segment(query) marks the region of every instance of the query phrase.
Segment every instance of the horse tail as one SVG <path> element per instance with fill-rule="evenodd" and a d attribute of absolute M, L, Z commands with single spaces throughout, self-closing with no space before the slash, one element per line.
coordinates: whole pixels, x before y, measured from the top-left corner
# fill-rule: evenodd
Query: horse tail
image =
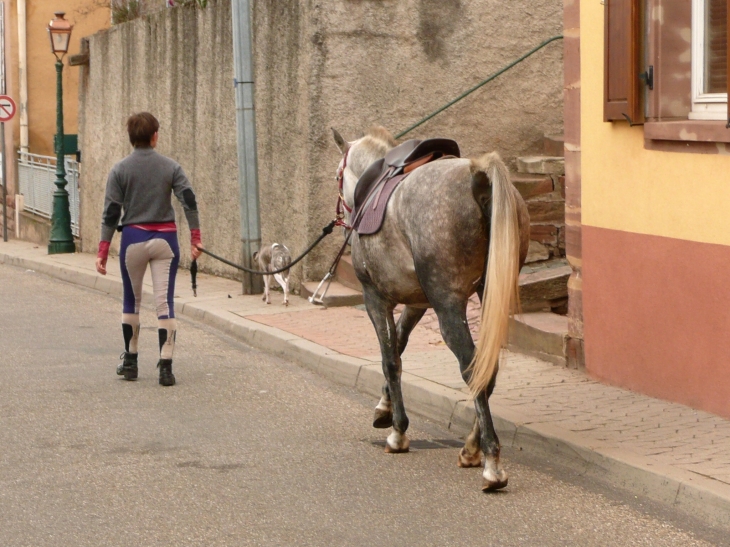
<path fill-rule="evenodd" d="M 482 302 L 481 323 L 474 357 L 470 366 L 469 386 L 475 397 L 487 388 L 496 370 L 500 351 L 506 340 L 510 316 L 519 305 L 518 279 L 520 243 L 517 204 L 507 169 L 497 153 L 490 153 L 471 160 L 472 192 L 486 219 L 490 221 L 490 231 L 488 257 Z"/>

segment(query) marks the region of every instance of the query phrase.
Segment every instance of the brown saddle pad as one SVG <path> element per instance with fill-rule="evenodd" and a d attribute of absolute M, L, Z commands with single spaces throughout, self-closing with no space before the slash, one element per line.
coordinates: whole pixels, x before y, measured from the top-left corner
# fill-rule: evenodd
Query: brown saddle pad
<path fill-rule="evenodd" d="M 461 157 L 458 145 L 454 140 L 437 138 L 420 141 L 415 139 L 407 141 L 389 151 L 385 157 L 371 164 L 358 181 L 355 191 L 352 216 L 354 229 L 361 235 L 370 235 L 378 232 L 382 225 L 388 200 L 399 183 L 418 167 L 434 160 L 444 157 Z"/>

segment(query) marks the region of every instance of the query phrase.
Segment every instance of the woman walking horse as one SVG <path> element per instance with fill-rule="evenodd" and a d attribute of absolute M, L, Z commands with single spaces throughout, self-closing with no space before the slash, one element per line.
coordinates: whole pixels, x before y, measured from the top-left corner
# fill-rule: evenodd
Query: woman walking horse
<path fill-rule="evenodd" d="M 445 343 L 457 357 L 462 375 L 473 393 L 477 416 L 474 427 L 459 454 L 458 466 L 475 467 L 481 465 L 481 452 L 485 454 L 483 490 L 496 490 L 507 486 L 507 475 L 499 463 L 500 445 L 493 425 L 488 399 L 494 389 L 500 349 L 506 339 L 509 317 L 517 302 L 517 277 L 526 257 L 529 240 L 529 217 L 523 200 L 510 181 L 508 171 L 497 154 L 492 153 L 473 160 L 450 157 L 426 163 L 413 171 L 395 187 L 387 205 L 383 205 L 382 189 L 377 187 L 364 197 L 361 185 L 356 192 L 356 185 L 363 174 L 372 179 L 381 170 L 396 169 L 404 155 L 394 150 L 396 143 L 387 130 L 376 126 L 358 140 L 347 142 L 333 129 L 335 141 L 342 154 L 338 174 L 346 224 L 360 223 L 363 209 L 386 208 L 380 228 L 353 231 L 351 244 L 354 269 L 362 285 L 365 304 L 380 344 L 385 382 L 382 397 L 375 410 L 374 427 L 394 427 L 386 442 L 386 453 L 408 452 L 409 442 L 406 433 L 409 424 L 401 391 L 401 357 L 411 332 L 428 308 L 434 308 Z M 481 326 L 476 350 L 468 327 L 466 314 L 467 300 L 477 290 L 482 301 Z M 393 312 L 397 303 L 406 305 L 396 325 Z M 400 146 L 411 150 L 414 140 Z"/>

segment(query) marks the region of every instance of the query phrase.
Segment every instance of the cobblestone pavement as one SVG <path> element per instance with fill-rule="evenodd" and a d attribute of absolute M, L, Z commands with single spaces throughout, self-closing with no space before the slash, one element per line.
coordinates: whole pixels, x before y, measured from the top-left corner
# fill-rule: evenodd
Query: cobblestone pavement
<path fill-rule="evenodd" d="M 730 508 L 730 421 L 714 415 L 603 384 L 588 377 L 584 371 L 571 370 L 516 353 L 504 352 L 492 406 L 503 444 L 517 441 L 522 427 L 527 426 L 529 435 L 545 438 L 548 446 L 557 446 L 556 439 L 575 450 L 578 446 L 585 461 L 587 450 L 595 453 L 600 468 L 611 469 L 611 462 L 620 462 L 617 482 L 627 486 L 639 479 L 641 491 L 657 490 L 656 498 L 695 510 L 719 504 L 724 512 Z M 374 394 L 376 389 L 360 387 L 366 372 L 374 382 L 380 361 L 378 343 L 365 310 L 354 308 L 313 308 L 306 300 L 293 297 L 291 306 L 283 307 L 277 297 L 269 307 L 257 296 L 240 296 L 239 282 L 198 274 L 198 298 L 193 298 L 186 274 L 180 273 L 176 293 L 179 312 L 235 333 L 232 325 L 247 331 L 247 342 L 264 347 L 264 335 L 273 337 L 272 352 L 288 343 L 296 345 L 309 340 L 315 353 L 340 360 L 347 365 L 360 367 L 345 381 Z M 465 422 L 471 419 L 468 391 L 459 374 L 456 360 L 442 341 L 434 315 L 427 315 L 414 331 L 403 358 L 404 382 L 416 382 L 427 394 L 430 413 L 418 410 L 425 415 L 451 425 L 461 413 Z M 106 279 L 94 273 L 94 256 L 86 254 L 50 256 L 33 244 L 13 241 L 0 245 L 0 262 L 36 267 L 44 273 L 113 294 L 121 294 L 117 266 L 111 258 Z M 625 475 L 628 467 L 640 474 Z M 146 279 L 146 291 L 152 289 Z"/>

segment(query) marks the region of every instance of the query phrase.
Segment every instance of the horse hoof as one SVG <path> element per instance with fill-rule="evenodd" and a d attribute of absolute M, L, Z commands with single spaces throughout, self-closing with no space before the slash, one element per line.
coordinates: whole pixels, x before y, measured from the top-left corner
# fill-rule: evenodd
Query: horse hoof
<path fill-rule="evenodd" d="M 409 451 L 410 442 L 406 435 L 393 431 L 386 440 L 385 453 L 392 454 L 405 453 Z"/>
<path fill-rule="evenodd" d="M 481 451 L 478 451 L 474 454 L 470 454 L 463 446 L 458 455 L 458 459 L 457 463 L 458 467 L 462 468 L 466 468 L 481 467 Z"/>
<path fill-rule="evenodd" d="M 494 482 L 486 481 L 488 480 L 483 481 L 482 490 L 483 492 L 487 492 L 494 491 L 501 489 L 507 486 L 509 480 L 505 478 L 505 480 L 501 481 Z"/>
<path fill-rule="evenodd" d="M 401 448 L 393 448 L 386 444 L 384 451 L 385 453 L 390 454 L 395 454 L 408 453 L 409 451 L 409 447 Z"/>
<path fill-rule="evenodd" d="M 482 491 L 486 492 L 501 489 L 507 486 L 508 482 L 508 477 L 506 472 L 502 469 L 495 470 L 485 467 L 483 475 L 483 479 Z"/>
<path fill-rule="evenodd" d="M 373 425 L 374 428 L 383 429 L 392 427 L 393 424 L 392 419 L 392 410 L 376 409 L 374 414 Z"/>

